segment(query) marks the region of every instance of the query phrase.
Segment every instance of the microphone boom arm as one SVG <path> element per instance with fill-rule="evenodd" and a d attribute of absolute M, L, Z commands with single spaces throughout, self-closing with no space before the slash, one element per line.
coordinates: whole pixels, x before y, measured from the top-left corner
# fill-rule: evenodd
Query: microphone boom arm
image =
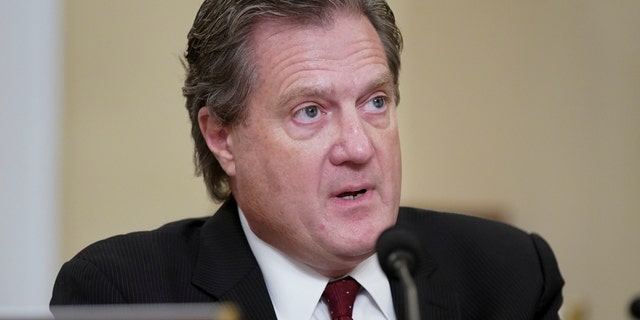
<path fill-rule="evenodd" d="M 397 275 L 398 277 L 404 285 L 405 293 L 405 308 L 407 313 L 405 318 L 408 320 L 420 320 L 420 315 L 418 297 L 418 293 L 416 285 L 410 272 L 405 259 L 400 259 L 397 257 L 393 257 L 396 255 L 400 255 L 405 252 L 398 253 L 394 253 L 390 255 L 389 260 L 394 262 L 394 266 L 397 271 Z"/>
<path fill-rule="evenodd" d="M 391 253 L 388 258 L 389 263 L 392 265 L 398 279 L 403 283 L 403 287 L 405 290 L 405 309 L 406 311 L 405 320 L 420 320 L 420 315 L 417 286 L 414 281 L 408 266 L 411 259 L 412 259 L 411 254 L 403 250 Z"/>

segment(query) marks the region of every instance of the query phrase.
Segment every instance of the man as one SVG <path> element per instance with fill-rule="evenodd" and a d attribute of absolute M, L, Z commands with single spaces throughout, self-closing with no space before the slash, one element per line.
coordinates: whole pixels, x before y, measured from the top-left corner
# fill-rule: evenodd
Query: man
<path fill-rule="evenodd" d="M 226 202 L 212 217 L 174 222 L 154 231 L 134 233 L 105 240 L 88 247 L 62 267 L 54 288 L 51 304 L 76 304 L 199 302 L 231 301 L 239 307 L 245 319 L 330 319 L 334 304 L 322 291 L 340 282 L 354 283 L 355 301 L 350 303 L 354 319 L 402 319 L 405 315 L 403 294 L 397 281 L 387 279 L 379 267 L 375 253 L 376 240 L 383 230 L 398 224 L 418 236 L 426 257 L 416 275 L 421 315 L 425 319 L 556 319 L 562 300 L 561 290 L 563 283 L 553 254 L 543 239 L 501 224 L 470 217 L 400 207 L 401 164 L 396 109 L 399 98 L 398 78 L 402 40 L 391 11 L 383 0 L 319 0 L 263 1 L 219 0 L 204 2 L 195 20 L 186 55 L 187 77 L 183 91 L 192 124 L 196 164 L 213 199 Z"/>

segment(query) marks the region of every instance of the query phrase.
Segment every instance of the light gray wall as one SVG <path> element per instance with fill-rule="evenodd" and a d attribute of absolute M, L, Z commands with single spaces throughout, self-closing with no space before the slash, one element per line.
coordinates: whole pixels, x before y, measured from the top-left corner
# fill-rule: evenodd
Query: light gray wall
<path fill-rule="evenodd" d="M 58 217 L 59 137 L 61 114 L 60 96 L 61 44 L 59 1 L 17 0 L 0 1 L 0 199 L 0 211 L 3 219 L 0 225 L 0 314 L 19 314 L 23 312 L 45 313 L 59 260 Z"/>

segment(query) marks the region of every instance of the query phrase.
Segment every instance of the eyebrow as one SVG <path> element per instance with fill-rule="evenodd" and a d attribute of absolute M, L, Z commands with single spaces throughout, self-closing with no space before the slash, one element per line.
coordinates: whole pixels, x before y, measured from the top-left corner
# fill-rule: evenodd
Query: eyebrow
<path fill-rule="evenodd" d="M 314 85 L 312 86 L 304 86 L 295 88 L 288 92 L 287 92 L 277 100 L 277 106 L 287 106 L 291 101 L 301 97 L 308 97 L 321 96 L 332 90 L 330 87 L 324 86 Z M 370 92 L 380 88 L 384 88 L 388 90 L 389 96 L 395 100 L 395 88 L 393 78 L 389 70 L 381 73 L 364 86 L 364 92 Z"/>
<path fill-rule="evenodd" d="M 371 81 L 370 81 L 366 87 L 366 92 L 374 91 L 379 88 L 383 88 L 389 91 L 388 94 L 395 102 L 396 91 L 395 93 L 396 88 L 394 78 L 389 70 L 387 70 Z"/>

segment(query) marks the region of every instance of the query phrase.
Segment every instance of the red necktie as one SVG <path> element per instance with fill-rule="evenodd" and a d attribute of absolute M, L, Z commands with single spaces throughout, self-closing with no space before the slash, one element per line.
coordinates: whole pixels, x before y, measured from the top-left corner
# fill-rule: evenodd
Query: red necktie
<path fill-rule="evenodd" d="M 322 296 L 327 302 L 332 320 L 352 320 L 352 311 L 355 299 L 360 288 L 360 284 L 357 281 L 350 277 L 346 277 L 346 278 L 334 281 L 328 283 L 322 295 Z"/>

